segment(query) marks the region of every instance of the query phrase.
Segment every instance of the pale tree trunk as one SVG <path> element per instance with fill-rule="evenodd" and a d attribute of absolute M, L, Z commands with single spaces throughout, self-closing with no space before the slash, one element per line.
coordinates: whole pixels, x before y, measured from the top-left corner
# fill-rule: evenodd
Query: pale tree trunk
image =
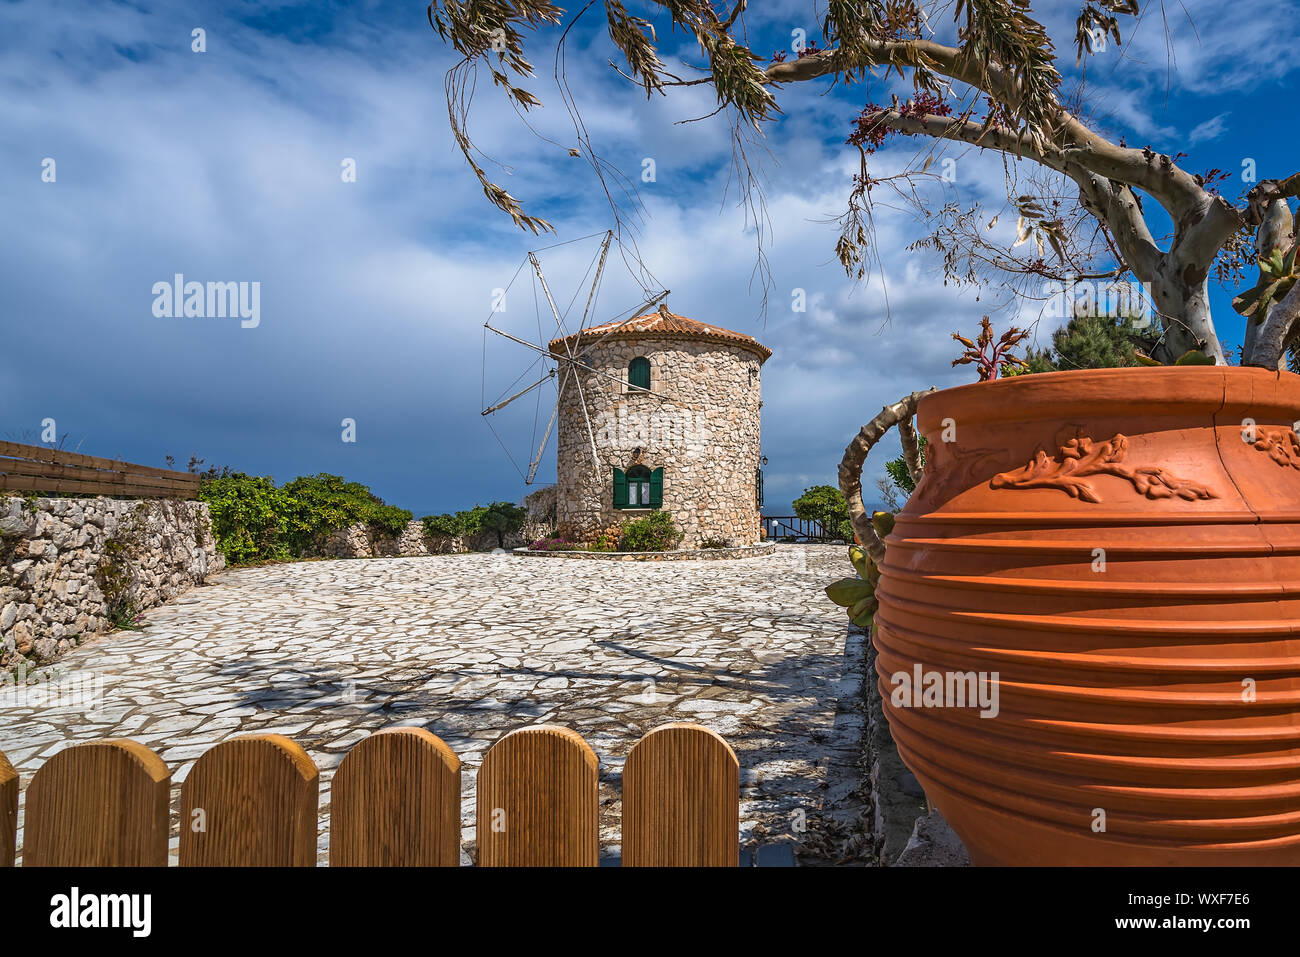
<path fill-rule="evenodd" d="M 1285 346 L 1300 319 L 1300 280 L 1291 287 L 1287 295 L 1270 309 L 1264 322 L 1260 324 L 1255 341 L 1255 360 L 1252 364 L 1268 368 L 1286 369 L 1286 355 Z"/>
<path fill-rule="evenodd" d="M 1151 281 L 1151 292 L 1164 329 L 1165 337 L 1155 351 L 1154 357 L 1168 364 L 1173 362 L 1188 351 L 1198 349 L 1215 359 L 1217 365 L 1227 364 L 1223 348 L 1216 334 L 1210 307 L 1207 275 L 1203 267 L 1193 264 L 1179 264 L 1175 257 L 1164 257 Z"/>
<path fill-rule="evenodd" d="M 1286 348 L 1296 335 L 1297 321 L 1300 317 L 1300 303 L 1295 295 L 1287 295 L 1269 309 L 1262 320 L 1248 319 L 1244 353 L 1256 365 L 1284 370 L 1288 369 Z M 1287 253 L 1295 241 L 1295 221 L 1285 198 L 1278 198 L 1271 201 L 1265 209 L 1256 235 L 1255 252 L 1258 259 L 1267 259 L 1275 249 Z M 1295 293 L 1300 282 L 1290 290 Z"/>

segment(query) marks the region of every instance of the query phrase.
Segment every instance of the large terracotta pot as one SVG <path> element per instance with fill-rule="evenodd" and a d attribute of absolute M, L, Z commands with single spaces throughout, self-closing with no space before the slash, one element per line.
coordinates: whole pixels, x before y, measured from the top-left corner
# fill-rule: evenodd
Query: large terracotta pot
<path fill-rule="evenodd" d="M 916 419 L 928 442 L 926 472 L 888 539 L 874 635 L 882 695 L 900 754 L 979 864 L 1300 864 L 1300 444 L 1292 426 L 1300 416 L 1300 377 L 1254 369 L 1173 367 L 1038 374 L 950 389 L 922 398 Z M 959 706 L 957 673 L 987 673 L 998 713 Z M 944 695 L 923 695 L 929 672 L 944 677 Z M 913 694 L 899 674 L 916 678 L 922 687 Z"/>

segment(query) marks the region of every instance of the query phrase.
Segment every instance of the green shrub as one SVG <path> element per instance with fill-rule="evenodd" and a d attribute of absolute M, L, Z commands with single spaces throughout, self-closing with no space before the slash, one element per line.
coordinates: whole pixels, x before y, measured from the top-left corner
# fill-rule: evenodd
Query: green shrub
<path fill-rule="evenodd" d="M 387 505 L 364 485 L 346 481 L 340 476 L 320 472 L 314 476 L 299 477 L 281 488 L 290 508 L 288 538 L 289 550 L 296 556 L 319 549 L 332 531 L 356 524 L 366 524 L 375 533 L 392 537 L 400 534 L 412 517 L 408 510 Z"/>
<path fill-rule="evenodd" d="M 480 527 L 483 531 L 496 532 L 499 547 L 504 548 L 505 535 L 517 533 L 522 529 L 527 516 L 527 509 L 507 502 L 494 502 L 486 508 L 480 519 Z"/>
<path fill-rule="evenodd" d="M 455 537 L 467 534 L 468 530 L 465 512 L 453 514 L 446 513 L 437 515 L 427 516 L 421 519 L 424 536 L 433 537 L 446 536 Z"/>
<path fill-rule="evenodd" d="M 201 482 L 198 498 L 208 504 L 217 546 L 230 565 L 238 565 L 267 561 L 286 560 L 291 557 L 286 538 L 289 527 L 289 506 L 287 498 L 270 477 L 258 477 L 235 472 Z"/>
<path fill-rule="evenodd" d="M 504 547 L 504 536 L 519 532 L 523 528 L 527 515 L 526 509 L 508 502 L 495 502 L 485 506 L 476 506 L 472 509 L 458 512 L 427 516 L 422 521 L 425 536 L 470 536 L 483 532 L 497 533 L 498 547 Z"/>
<path fill-rule="evenodd" d="M 273 478 L 249 476 L 243 473 L 225 471 L 203 479 L 198 498 L 208 503 L 217 546 L 230 565 L 295 559 L 319 549 L 332 531 L 356 524 L 367 524 L 376 535 L 399 536 L 411 519 L 410 511 L 386 504 L 365 486 L 327 473 L 298 478 L 277 489 Z"/>
<path fill-rule="evenodd" d="M 844 528 L 849 519 L 848 505 L 840 489 L 827 485 L 820 485 L 806 489 L 802 495 L 792 503 L 796 516 L 806 521 L 815 521 L 820 524 L 826 536 L 834 536 L 838 534 L 843 537 Z M 848 541 L 852 538 L 850 530 Z"/>
<path fill-rule="evenodd" d="M 619 550 L 633 552 L 667 551 L 675 548 L 681 541 L 683 534 L 667 511 L 657 511 L 647 516 L 625 522 L 622 526 Z"/>
<path fill-rule="evenodd" d="M 728 539 L 717 537 L 710 537 L 702 540 L 699 547 L 702 549 L 724 549 L 733 547 L 732 542 Z"/>

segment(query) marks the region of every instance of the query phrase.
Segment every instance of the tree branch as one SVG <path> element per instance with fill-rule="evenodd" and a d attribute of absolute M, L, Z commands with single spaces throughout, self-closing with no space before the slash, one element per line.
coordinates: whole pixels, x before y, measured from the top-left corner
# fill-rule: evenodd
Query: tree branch
<path fill-rule="evenodd" d="M 879 123 L 900 133 L 961 141 L 982 148 L 995 149 L 1009 155 L 1028 158 L 1068 176 L 1079 185 L 1081 204 L 1101 220 L 1115 237 L 1128 266 L 1143 280 L 1150 281 L 1162 252 L 1157 246 L 1130 187 L 1089 171 L 1067 158 L 1069 154 L 1037 135 L 1016 133 L 1003 127 L 986 127 L 969 119 L 927 115 L 904 114 L 889 108 L 874 115 Z"/>
<path fill-rule="evenodd" d="M 920 482 L 923 470 L 920 458 L 919 444 L 914 424 L 910 416 L 899 421 L 898 427 L 904 462 L 914 485 Z"/>
<path fill-rule="evenodd" d="M 1106 225 L 1127 265 L 1141 281 L 1151 281 L 1163 254 L 1157 245 L 1138 205 L 1136 197 L 1129 186 L 1112 182 L 1102 176 L 1080 171 L 1081 175 L 1071 175 L 1080 186 L 1080 203 Z"/>
<path fill-rule="evenodd" d="M 1285 344 L 1297 327 L 1297 323 L 1300 318 L 1300 280 L 1292 286 L 1285 297 L 1270 308 L 1266 319 L 1259 326 L 1255 336 L 1253 354 L 1248 357 L 1250 365 L 1270 369 L 1278 368 L 1284 354 Z"/>
<path fill-rule="evenodd" d="M 880 413 L 863 427 L 847 448 L 838 472 L 839 485 L 849 507 L 851 523 L 860 543 L 878 565 L 884 561 L 885 547 L 874 529 L 862 498 L 861 489 L 862 469 L 869 451 L 889 429 L 906 420 L 909 424 L 916 412 L 917 404 L 924 395 L 936 391 L 933 387 L 927 390 L 915 392 L 882 409 Z"/>
<path fill-rule="evenodd" d="M 982 125 L 964 117 L 949 117 L 930 114 L 906 114 L 894 109 L 884 109 L 874 114 L 875 121 L 899 133 L 910 135 L 924 135 L 932 138 L 955 140 L 1021 157 L 1026 157 L 1058 171 L 1065 173 L 1067 164 L 1060 150 L 1035 134 L 1019 134 L 1004 127 Z"/>
<path fill-rule="evenodd" d="M 1066 159 L 1092 172 L 1140 188 L 1157 199 L 1176 220 L 1204 204 L 1208 195 L 1193 177 L 1164 155 L 1114 144 L 1090 129 L 1059 104 L 1050 129 L 1037 132 L 1066 152 Z M 883 66 L 901 71 L 904 67 L 930 69 L 950 79 L 967 84 L 1013 109 L 1020 103 L 1019 85 L 999 64 L 991 63 L 983 70 L 959 48 L 919 39 L 904 41 L 865 40 L 862 46 L 869 60 L 864 63 L 845 63 L 838 49 L 768 66 L 764 73 L 770 83 L 799 82 L 860 67 Z"/>
<path fill-rule="evenodd" d="M 1220 196 L 1210 196 L 1206 195 L 1208 201 L 1203 209 L 1190 212 L 1184 220 L 1176 223 L 1176 237 L 1169 253 L 1177 268 L 1187 263 L 1205 272 L 1223 246 L 1245 223 L 1242 211 L 1235 208 Z"/>

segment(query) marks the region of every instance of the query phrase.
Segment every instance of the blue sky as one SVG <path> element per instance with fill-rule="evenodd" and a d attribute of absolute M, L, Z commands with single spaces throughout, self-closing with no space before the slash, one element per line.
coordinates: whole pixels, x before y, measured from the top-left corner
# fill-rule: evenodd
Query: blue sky
<path fill-rule="evenodd" d="M 33 442 L 49 417 L 69 448 L 146 463 L 190 456 L 283 480 L 320 470 L 340 473 L 419 515 L 521 496 L 528 490 L 480 416 L 485 365 L 490 399 L 533 361 L 525 349 L 482 339 L 493 289 L 507 285 L 529 249 L 598 232 L 612 224 L 594 175 L 584 162 L 533 137 L 485 82 L 480 86 L 470 129 L 480 147 L 513 168 L 488 170 L 534 213 L 557 224 L 556 237 L 524 235 L 487 203 L 448 134 L 442 78 L 454 59 L 426 23 L 424 3 L 97 3 L 0 1 L 0 206 L 1 210 L 0 437 Z M 951 369 L 953 331 L 971 332 L 990 305 L 973 291 L 943 286 L 934 259 L 904 249 L 922 230 L 901 212 L 878 217 L 890 306 L 887 316 L 879 278 L 854 286 L 834 260 L 835 227 L 858 156 L 842 142 L 864 101 L 887 99 L 891 88 L 796 85 L 780 92 L 784 115 L 766 129 L 773 291 L 765 319 L 750 281 L 756 252 L 741 211 L 722 199 L 730 150 L 723 119 L 677 124 L 714 108 L 703 88 L 648 102 L 607 67 L 611 52 L 595 17 L 570 40 L 569 76 L 591 136 L 607 159 L 638 180 L 644 157 L 656 159 L 657 182 L 640 185 L 645 214 L 637 239 L 642 260 L 669 289 L 673 311 L 752 334 L 774 350 L 763 381 L 768 503 L 781 509 L 808 484 L 831 483 L 845 443 L 881 405 L 917 388 L 969 382 L 969 368 Z M 1105 133 L 1188 156 L 1185 168 L 1234 172 L 1223 193 L 1237 197 L 1243 160 L 1254 159 L 1261 176 L 1285 176 L 1300 166 L 1292 124 L 1300 21 L 1290 3 L 1262 0 L 1246 11 L 1190 0 L 1165 9 L 1177 59 L 1169 66 L 1159 6 L 1154 2 L 1125 52 L 1105 51 L 1088 65 L 1088 98 Z M 261 282 L 261 321 L 155 318 L 152 287 L 179 272 L 192 280 Z M 764 0 L 748 18 L 750 42 L 763 53 L 788 48 L 794 27 L 817 35 L 811 3 Z M 567 146 L 574 136 L 550 75 L 555 32 L 542 33 L 532 47 L 544 109 L 530 118 L 541 133 Z M 954 200 L 1003 202 L 1000 160 L 961 148 Z M 558 299 L 572 296 L 595 245 L 588 241 L 542 256 Z M 522 408 L 498 424 L 509 452 L 526 462 L 536 408 Z M 598 320 L 629 306 L 635 287 L 613 268 Z M 1046 20 L 1072 71 L 1073 2 Z M 530 292 L 497 317 L 506 328 L 537 333 Z M 1242 331 L 1224 290 L 1214 293 L 1220 336 L 1236 344 Z M 699 60 L 691 48 L 661 28 L 666 61 Z M 881 168 L 897 167 L 915 148 L 905 139 L 876 155 Z M 793 289 L 807 290 L 808 312 L 790 311 Z M 191 30 L 206 30 L 207 53 L 191 52 Z M 342 419 L 356 420 L 357 442 L 341 442 Z M 341 181 L 343 159 L 356 160 L 356 183 Z M 43 159 L 56 160 L 56 182 L 41 181 Z M 554 477 L 551 454 L 538 479 Z M 1037 325 L 1040 344 L 1054 322 Z"/>

